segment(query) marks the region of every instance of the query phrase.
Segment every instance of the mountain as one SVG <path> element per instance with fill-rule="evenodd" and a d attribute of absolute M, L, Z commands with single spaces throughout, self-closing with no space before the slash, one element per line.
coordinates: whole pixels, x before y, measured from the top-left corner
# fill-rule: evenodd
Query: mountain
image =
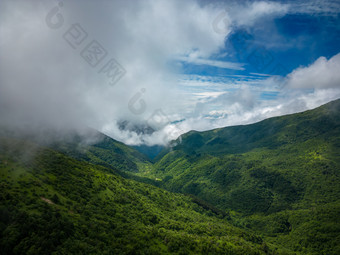
<path fill-rule="evenodd" d="M 72 133 L 64 136 L 47 132 L 45 137 L 54 137 L 45 141 L 28 135 L 19 136 L 11 132 L 1 132 L 0 141 L 0 254 L 316 254 L 340 254 L 340 134 L 340 99 L 310 111 L 268 119 L 254 124 L 222 128 L 204 132 L 192 131 L 182 136 L 169 151 L 165 149 L 152 161 L 136 150 L 93 130 L 88 130 L 83 134 Z"/>
<path fill-rule="evenodd" d="M 171 193 L 157 187 L 121 177 L 112 168 L 94 164 L 67 155 L 54 149 L 45 147 L 33 142 L 16 138 L 0 137 L 0 254 L 168 254 L 274 254 L 290 254 L 266 242 L 259 236 L 234 226 L 228 220 L 210 210 L 198 201 L 188 196 Z"/>
<path fill-rule="evenodd" d="M 313 110 L 295 114 L 268 119 L 254 124 L 222 128 L 204 132 L 192 131 L 182 136 L 182 141 L 170 151 L 163 151 L 157 158 L 152 172 L 145 175 L 162 181 L 162 186 L 170 191 L 191 194 L 231 214 L 236 225 L 252 230 L 259 234 L 263 234 L 271 241 L 297 252 L 305 252 L 309 254 L 340 254 L 340 225 L 338 219 L 340 211 L 340 100 L 336 100 Z"/>
<path fill-rule="evenodd" d="M 81 131 L 69 130 L 60 135 L 57 131 L 49 129 L 45 129 L 37 135 L 36 132 L 12 132 L 4 129 L 0 129 L 0 136 L 30 141 L 63 153 L 76 159 L 126 172 L 132 172 L 136 173 L 142 170 L 148 169 L 151 165 L 148 157 L 134 149 L 103 134 L 91 128 L 86 128 Z"/>

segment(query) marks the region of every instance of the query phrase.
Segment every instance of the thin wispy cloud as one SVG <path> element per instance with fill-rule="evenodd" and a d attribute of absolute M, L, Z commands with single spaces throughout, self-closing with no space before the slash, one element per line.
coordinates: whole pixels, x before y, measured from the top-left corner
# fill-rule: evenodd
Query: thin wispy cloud
<path fill-rule="evenodd" d="M 239 63 L 235 63 L 231 62 L 214 60 L 198 58 L 186 57 L 178 57 L 177 60 L 191 64 L 198 65 L 203 65 L 221 68 L 225 69 L 240 70 L 245 70 L 244 65 L 245 64 Z"/>
<path fill-rule="evenodd" d="M 292 13 L 302 13 L 314 15 L 336 15 L 340 13 L 340 3 L 339 1 L 327 0 L 321 0 L 303 1 L 299 0 L 297 1 L 290 1 L 289 6 L 290 4 L 289 12 Z"/>

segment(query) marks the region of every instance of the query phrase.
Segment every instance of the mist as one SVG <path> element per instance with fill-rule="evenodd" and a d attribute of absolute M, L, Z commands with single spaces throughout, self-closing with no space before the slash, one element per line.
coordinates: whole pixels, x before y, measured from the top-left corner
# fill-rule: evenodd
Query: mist
<path fill-rule="evenodd" d="M 0 2 L 0 114 L 1 126 L 13 132 L 34 134 L 44 140 L 49 140 L 48 130 L 65 138 L 71 132 L 86 134 L 89 129 L 95 129 L 127 144 L 134 145 L 165 145 L 171 140 L 190 130 L 205 130 L 230 125 L 250 123 L 269 117 L 298 111 L 327 102 L 339 96 L 337 75 L 330 85 L 317 85 L 315 92 L 308 94 L 299 90 L 301 81 L 306 83 L 306 79 L 300 77 L 291 82 L 298 74 L 309 74 L 305 69 L 292 73 L 285 82 L 294 86 L 286 86 L 279 92 L 284 96 L 273 102 L 257 101 L 259 92 L 249 84 L 237 84 L 237 90 L 208 95 L 191 93 L 181 90 L 181 61 L 193 64 L 219 67 L 239 71 L 244 70 L 246 64 L 208 60 L 227 52 L 222 52 L 229 34 L 238 26 L 252 26 L 264 19 L 279 17 L 294 9 L 287 4 L 259 2 L 239 5 L 234 1 L 229 3 L 229 13 L 224 9 L 227 2 L 183 1 L 178 0 L 170 1 L 122 1 L 44 1 L 40 0 L 22 1 L 5 1 Z M 154 132 L 141 133 L 131 129 L 121 129 L 118 124 L 125 120 L 133 126 L 150 127 Z M 269 78 L 261 81 L 265 85 L 276 86 L 275 82 Z M 217 28 L 216 22 L 221 20 L 224 25 Z M 224 84 L 225 88 L 236 84 Z M 218 110 L 212 109 L 212 105 L 218 106 Z M 249 13 L 244 19 L 242 13 Z"/>

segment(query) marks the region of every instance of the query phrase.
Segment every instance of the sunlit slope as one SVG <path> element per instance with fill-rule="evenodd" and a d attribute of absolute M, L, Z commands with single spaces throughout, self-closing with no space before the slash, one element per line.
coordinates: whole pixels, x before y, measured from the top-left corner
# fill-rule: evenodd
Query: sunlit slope
<path fill-rule="evenodd" d="M 62 153 L 20 140 L 1 138 L 0 144 L 0 254 L 170 254 L 265 254 L 276 249 L 271 245 L 265 243 L 259 236 L 232 226 L 228 221 L 203 208 L 186 196 L 168 192 L 153 186 L 125 179 L 115 174 L 113 169 L 95 165 L 69 157 Z M 282 249 L 280 253 L 285 254 Z"/>
<path fill-rule="evenodd" d="M 310 111 L 269 119 L 250 125 L 223 128 L 205 132 L 189 132 L 182 137 L 182 143 L 158 159 L 151 177 L 162 179 L 164 187 L 172 191 L 192 194 L 206 201 L 223 210 L 232 211 L 239 215 L 234 220 L 242 225 L 272 236 L 283 235 L 276 240 L 286 240 L 281 242 L 296 250 L 303 249 L 311 253 L 318 254 L 324 250 L 331 254 L 336 254 L 340 236 L 340 226 L 336 216 L 340 214 L 340 99 Z"/>

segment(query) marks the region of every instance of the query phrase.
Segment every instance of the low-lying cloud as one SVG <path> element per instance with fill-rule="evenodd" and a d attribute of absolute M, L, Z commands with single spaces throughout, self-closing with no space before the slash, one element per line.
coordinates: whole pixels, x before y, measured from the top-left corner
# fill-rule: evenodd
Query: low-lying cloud
<path fill-rule="evenodd" d="M 125 140 L 125 136 L 118 132 L 117 127 L 107 128 L 121 120 L 143 123 L 148 120 L 157 109 L 162 109 L 166 113 L 168 109 L 176 107 L 172 103 L 177 99 L 174 90 L 176 79 L 167 61 L 176 56 L 187 55 L 194 51 L 201 57 L 205 58 L 218 51 L 224 44 L 224 37 L 211 30 L 211 20 L 217 11 L 208 6 L 202 7 L 195 1 L 104 1 L 100 2 L 88 1 L 59 1 L 51 2 L 32 0 L 30 1 L 1 1 L 0 6 L 1 27 L 0 32 L 1 41 L 0 48 L 0 114 L 1 124 L 13 128 L 25 126 L 26 129 L 38 130 L 42 127 L 61 129 L 89 126 L 103 131 L 117 139 Z M 110 78 L 103 70 L 111 58 L 118 62 L 126 71 L 125 75 L 112 86 Z M 84 56 L 84 50 L 93 42 L 102 46 L 107 55 L 98 65 L 94 58 L 102 55 Z M 128 143 L 139 143 L 136 139 Z"/>
<path fill-rule="evenodd" d="M 146 144 L 165 144 L 192 129 L 203 130 L 230 125 L 251 123 L 269 117 L 308 109 L 329 101 L 339 96 L 339 54 L 330 59 L 320 58 L 310 66 L 299 68 L 286 77 L 287 84 L 276 101 L 258 101 L 258 91 L 248 84 L 237 84 L 237 90 L 225 92 L 182 93 L 178 87 L 177 67 L 168 63 L 180 59 L 188 63 L 226 68 L 241 71 L 245 68 L 242 64 L 212 60 L 225 45 L 225 39 L 236 26 L 249 26 L 266 17 L 279 17 L 292 10 L 289 5 L 264 1 L 258 1 L 251 4 L 232 4 L 221 17 L 224 21 L 218 32 L 213 26 L 214 21 L 221 12 L 221 4 L 204 4 L 200 1 L 190 0 L 102 1 L 78 0 L 47 2 L 42 0 L 20 1 L 0 1 L 0 124 L 15 130 L 24 130 L 43 135 L 41 130 L 52 129 L 59 131 L 76 130 L 80 131 L 92 127 L 116 139 L 131 145 Z M 121 121 L 126 121 L 143 126 L 150 126 L 156 131 L 146 134 L 118 128 Z M 121 77 L 112 85 L 112 75 L 124 69 Z M 85 49 L 99 50 L 103 51 L 95 56 Z M 109 63 L 113 63 L 114 68 L 110 74 L 107 69 Z M 301 90 L 306 88 L 316 89 L 306 94 Z M 264 84 L 272 81 L 263 79 Z M 218 106 L 218 111 L 211 106 Z"/>

